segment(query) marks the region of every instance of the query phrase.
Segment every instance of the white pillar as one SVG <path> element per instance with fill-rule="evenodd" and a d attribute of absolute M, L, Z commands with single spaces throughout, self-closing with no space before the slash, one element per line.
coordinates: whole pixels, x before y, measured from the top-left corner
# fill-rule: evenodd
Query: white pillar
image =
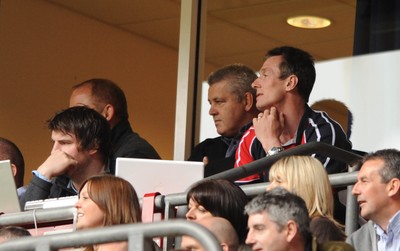
<path fill-rule="evenodd" d="M 181 4 L 180 36 L 179 41 L 178 71 L 176 105 L 175 125 L 174 146 L 174 160 L 185 160 L 189 156 L 192 145 L 192 139 L 198 136 L 199 115 L 200 113 L 196 105 L 195 92 L 197 97 L 200 97 L 200 93 L 201 83 L 201 79 L 203 74 L 205 37 L 206 10 L 206 0 L 183 0 Z"/>

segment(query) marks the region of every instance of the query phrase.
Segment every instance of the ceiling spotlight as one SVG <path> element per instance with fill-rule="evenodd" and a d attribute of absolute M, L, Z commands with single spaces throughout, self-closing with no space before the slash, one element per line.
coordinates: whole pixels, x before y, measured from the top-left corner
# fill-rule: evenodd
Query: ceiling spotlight
<path fill-rule="evenodd" d="M 287 19 L 287 23 L 292 26 L 300 28 L 311 29 L 316 29 L 328 27 L 331 23 L 330 19 L 314 16 L 310 16 L 302 15 L 304 16 L 299 16 L 291 17 Z"/>

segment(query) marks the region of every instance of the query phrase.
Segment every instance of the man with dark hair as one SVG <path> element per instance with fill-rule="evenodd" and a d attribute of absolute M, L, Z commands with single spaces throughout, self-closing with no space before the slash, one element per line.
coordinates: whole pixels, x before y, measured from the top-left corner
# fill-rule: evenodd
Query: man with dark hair
<path fill-rule="evenodd" d="M 307 105 L 316 77 L 313 57 L 308 53 L 297 48 L 286 46 L 274 48 L 266 53 L 264 62 L 260 70 L 260 76 L 253 82 L 252 87 L 256 89 L 256 106 L 261 112 L 243 130 L 247 130 L 240 141 L 236 154 L 235 168 L 251 162 L 293 147 L 310 142 L 322 142 L 350 151 L 352 146 L 341 126 L 324 112 L 313 110 Z M 314 156 L 322 162 L 328 174 L 343 172 L 347 170 L 347 164 L 317 154 Z M 335 193 L 335 218 L 344 224 L 345 208 L 339 201 L 337 193 Z M 238 183 L 258 182 L 262 180 L 269 181 L 268 175 L 269 171 L 265 170 L 265 177 L 256 174 L 240 179 Z"/>
<path fill-rule="evenodd" d="M 124 93 L 121 88 L 111 81 L 106 79 L 90 79 L 76 85 L 72 89 L 69 105 L 70 107 L 77 106 L 86 106 L 95 110 L 106 118 L 111 128 L 111 141 L 112 145 L 111 154 L 111 160 L 109 164 L 109 172 L 113 174 L 115 173 L 115 163 L 117 157 L 143 158 L 154 159 L 160 159 L 159 155 L 151 145 L 137 133 L 133 131 L 128 120 L 129 116 L 128 115 L 127 102 Z"/>
<path fill-rule="evenodd" d="M 244 211 L 249 215 L 248 224 L 249 231 L 247 236 L 246 243 L 251 246 L 252 250 L 267 251 L 301 251 L 354 250 L 351 246 L 344 242 L 329 242 L 317 244 L 310 231 L 310 222 L 307 208 L 303 199 L 296 195 L 289 192 L 282 188 L 278 187 L 266 192 L 260 194 L 247 204 Z"/>
<path fill-rule="evenodd" d="M 23 156 L 21 152 L 17 146 L 11 141 L 7 139 L 0 137 L 0 160 L 10 160 L 13 174 L 15 179 L 15 184 L 18 189 L 23 187 L 25 165 Z"/>
<path fill-rule="evenodd" d="M 209 87 L 208 94 L 208 100 L 210 104 L 209 113 L 213 118 L 219 137 L 205 140 L 197 145 L 192 151 L 191 155 L 188 160 L 193 161 L 202 161 L 206 164 L 205 169 L 205 177 L 233 168 L 234 162 L 234 155 L 241 136 L 240 129 L 253 119 L 257 115 L 258 111 L 255 106 L 255 90 L 251 87 L 251 83 L 258 77 L 253 70 L 246 66 L 241 64 L 232 64 L 219 69 L 209 75 L 208 80 Z"/>
<path fill-rule="evenodd" d="M 307 105 L 314 83 L 316 76 L 313 57 L 309 53 L 293 47 L 283 46 L 268 51 L 260 71 L 260 76 L 251 84 L 256 90 L 256 107 L 261 111 L 256 119 L 254 118 L 241 140 L 236 156 L 235 168 L 269 155 L 272 155 L 283 150 L 313 141 L 324 142 L 346 150 L 351 150 L 351 144 L 340 125 L 328 117 L 327 113 L 314 111 Z M 315 156 L 323 163 L 328 173 L 337 173 L 346 170 L 346 165 L 325 156 Z M 244 183 L 258 180 L 260 176 L 254 175 L 239 181 Z"/>
<path fill-rule="evenodd" d="M 95 111 L 89 108 L 81 106 L 82 107 L 74 107 L 61 111 L 48 121 L 48 127 L 51 131 L 51 136 L 53 143 L 53 147 L 50 155 L 46 160 L 37 170 L 33 171 L 33 176 L 27 188 L 26 192 L 22 197 L 20 202 L 22 206 L 28 201 L 77 195 L 82 183 L 90 177 L 104 172 L 108 158 L 110 146 L 110 129 L 106 119 Z"/>
<path fill-rule="evenodd" d="M 23 237 L 31 236 L 30 232 L 24 228 L 17 226 L 6 226 L 0 228 L 0 243 L 2 243 L 11 240 L 17 239 Z"/>
<path fill-rule="evenodd" d="M 359 170 L 358 179 L 352 190 L 353 195 L 355 195 L 359 204 L 361 216 L 369 221 L 358 230 L 348 237 L 347 242 L 353 245 L 356 250 L 365 251 L 389 251 L 400 250 L 400 151 L 393 149 L 384 149 L 369 154 L 364 157 L 357 166 Z"/>

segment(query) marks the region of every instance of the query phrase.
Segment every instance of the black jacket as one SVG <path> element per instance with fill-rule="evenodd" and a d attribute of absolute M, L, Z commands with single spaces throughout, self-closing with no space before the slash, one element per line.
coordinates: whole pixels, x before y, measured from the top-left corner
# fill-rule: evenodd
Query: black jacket
<path fill-rule="evenodd" d="M 121 122 L 114 127 L 111 132 L 111 137 L 112 149 L 109 164 L 109 172 L 115 175 L 115 165 L 117 157 L 140 158 L 153 159 L 160 159 L 159 155 L 152 145 L 149 143 L 137 133 L 132 130 L 130 123 L 126 120 Z"/>

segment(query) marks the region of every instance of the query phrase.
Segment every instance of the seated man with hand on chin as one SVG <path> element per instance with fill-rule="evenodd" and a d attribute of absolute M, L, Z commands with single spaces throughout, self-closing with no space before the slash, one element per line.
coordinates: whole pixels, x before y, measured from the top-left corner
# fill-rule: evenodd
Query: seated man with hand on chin
<path fill-rule="evenodd" d="M 108 158 L 110 147 L 110 129 L 106 119 L 94 110 L 86 107 L 81 106 L 69 108 L 58 113 L 48 121 L 48 127 L 51 131 L 51 138 L 53 142 L 53 147 L 50 156 L 41 164 L 37 170 L 33 171 L 33 176 L 26 190 L 26 192 L 20 199 L 20 203 L 23 207 L 27 201 L 55 198 L 77 195 L 82 183 L 88 178 L 94 175 L 104 173 Z"/>

